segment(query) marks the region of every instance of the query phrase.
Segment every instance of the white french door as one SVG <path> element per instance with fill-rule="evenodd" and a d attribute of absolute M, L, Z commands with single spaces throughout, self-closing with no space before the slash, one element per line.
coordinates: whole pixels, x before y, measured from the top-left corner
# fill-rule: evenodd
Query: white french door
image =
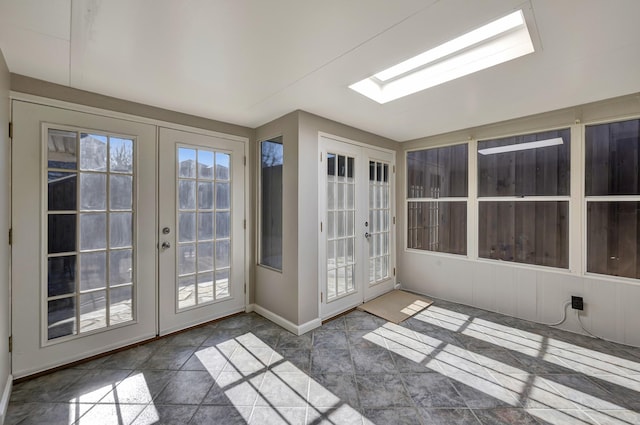
<path fill-rule="evenodd" d="M 12 107 L 14 135 L 12 143 L 12 222 L 13 230 L 12 261 L 12 330 L 13 340 L 12 366 L 14 378 L 23 376 L 156 336 L 156 324 L 156 131 L 154 126 L 14 100 Z"/>
<path fill-rule="evenodd" d="M 244 185 L 245 171 L 244 166 L 245 144 L 240 141 L 169 129 L 160 128 L 159 181 L 159 214 L 160 276 L 159 289 L 161 314 L 159 319 L 160 335 L 244 310 L 245 304 L 244 291 L 245 279 L 244 260 L 245 246 L 244 223 Z"/>
<path fill-rule="evenodd" d="M 392 289 L 395 283 L 394 271 L 395 263 L 394 247 L 395 243 L 394 208 L 394 156 L 392 152 L 375 149 L 339 140 L 326 136 L 320 136 L 320 145 L 322 162 L 319 179 L 319 201 L 322 225 L 320 239 L 321 318 L 327 318 L 349 309 Z"/>
<path fill-rule="evenodd" d="M 13 338 L 12 373 L 17 378 L 35 373 L 243 310 L 245 306 L 244 284 L 245 262 L 244 208 L 245 176 L 244 162 L 245 140 L 233 140 L 162 128 L 153 125 L 13 100 L 12 181 L 12 334 Z"/>

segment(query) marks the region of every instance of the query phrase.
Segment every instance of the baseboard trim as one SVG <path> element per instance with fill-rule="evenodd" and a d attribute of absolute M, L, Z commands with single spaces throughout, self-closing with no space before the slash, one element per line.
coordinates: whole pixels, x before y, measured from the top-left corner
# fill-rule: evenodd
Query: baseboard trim
<path fill-rule="evenodd" d="M 320 327 L 322 323 L 319 318 L 310 321 L 300 325 L 297 325 L 281 316 L 270 311 L 256 304 L 252 304 L 250 308 L 253 311 L 271 321 L 296 335 L 301 335 L 316 328 Z"/>
<path fill-rule="evenodd" d="M 5 419 L 11 395 L 13 380 L 13 376 L 9 373 L 6 384 L 2 393 L 2 397 L 0 399 L 0 424 L 3 424 Z"/>

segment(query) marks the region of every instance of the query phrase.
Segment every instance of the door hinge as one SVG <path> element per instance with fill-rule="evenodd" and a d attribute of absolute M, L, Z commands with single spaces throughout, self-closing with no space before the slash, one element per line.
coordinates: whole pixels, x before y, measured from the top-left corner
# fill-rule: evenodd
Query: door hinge
<path fill-rule="evenodd" d="M 321 157 L 319 158 L 321 163 L 322 161 L 322 152 L 320 152 L 319 156 Z"/>
<path fill-rule="evenodd" d="M 396 218 L 394 215 L 393 219 L 393 223 L 395 226 L 396 222 Z"/>
<path fill-rule="evenodd" d="M 393 271 L 393 275 L 396 276 L 396 269 L 394 266 Z"/>
<path fill-rule="evenodd" d="M 243 158 L 243 165 L 246 166 L 247 162 L 247 158 L 245 155 Z"/>
<path fill-rule="evenodd" d="M 323 223 L 321 220 L 320 225 L 320 232 L 324 231 L 323 230 Z"/>
<path fill-rule="evenodd" d="M 392 168 L 393 171 L 391 172 L 395 173 L 396 171 L 396 169 L 395 164 Z"/>
<path fill-rule="evenodd" d="M 12 228 L 10 228 L 8 234 L 8 239 L 9 245 L 12 245 Z"/>
<path fill-rule="evenodd" d="M 321 292 L 320 296 L 321 294 L 321 302 L 323 302 L 323 292 Z"/>
<path fill-rule="evenodd" d="M 246 229 L 246 219 L 244 219 L 243 222 L 243 229 Z"/>
<path fill-rule="evenodd" d="M 246 294 L 246 281 L 244 284 L 244 294 Z"/>
<path fill-rule="evenodd" d="M 9 130 L 8 128 L 9 134 L 9 138 L 13 139 L 13 126 L 12 122 L 9 122 Z"/>
<path fill-rule="evenodd" d="M 12 336 L 9 336 L 8 339 L 8 346 L 9 352 L 12 352 L 13 348 L 12 340 Z"/>

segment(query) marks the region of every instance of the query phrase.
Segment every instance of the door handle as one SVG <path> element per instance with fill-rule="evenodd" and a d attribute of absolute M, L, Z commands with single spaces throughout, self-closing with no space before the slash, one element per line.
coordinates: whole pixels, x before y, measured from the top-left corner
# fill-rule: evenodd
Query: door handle
<path fill-rule="evenodd" d="M 369 239 L 372 235 L 370 233 L 366 232 L 365 233 L 364 235 L 366 239 Z"/>
<path fill-rule="evenodd" d="M 163 243 L 162 241 L 161 248 L 163 251 L 168 249 L 172 246 L 171 245 L 168 241 L 164 241 Z"/>

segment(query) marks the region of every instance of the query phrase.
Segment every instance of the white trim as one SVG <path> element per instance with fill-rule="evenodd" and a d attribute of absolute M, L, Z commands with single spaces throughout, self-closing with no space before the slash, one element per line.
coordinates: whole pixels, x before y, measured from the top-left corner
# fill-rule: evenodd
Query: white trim
<path fill-rule="evenodd" d="M 318 134 L 318 139 L 322 138 L 322 137 L 330 139 L 336 141 L 350 144 L 355 145 L 359 147 L 364 147 L 368 149 L 371 149 L 393 154 L 395 155 L 396 151 L 374 145 L 368 144 L 351 139 L 339 136 L 334 135 L 330 133 L 319 131 Z"/>
<path fill-rule="evenodd" d="M 321 326 L 322 322 L 320 318 L 313 319 L 301 325 L 297 325 L 277 314 L 272 312 L 257 304 L 252 304 L 246 308 L 250 309 L 258 314 L 298 336 Z"/>
<path fill-rule="evenodd" d="M 235 135 L 171 122 L 126 113 L 68 102 L 50 98 L 13 91 L 10 91 L 10 99 L 15 100 L 79 112 L 114 118 L 139 123 L 148 124 L 161 127 L 221 138 L 235 141 L 246 142 L 250 141 L 248 137 Z M 207 119 L 209 118 L 194 116 L 196 118 Z M 170 113 L 175 111 L 166 110 Z"/>
<path fill-rule="evenodd" d="M 5 419 L 9 403 L 12 390 L 13 377 L 10 373 L 7 378 L 7 382 L 6 383 L 0 399 L 0 424 L 3 424 Z"/>
<path fill-rule="evenodd" d="M 159 336 L 163 337 L 179 331 L 186 330 L 190 328 L 211 322 L 217 320 L 223 319 L 235 314 L 245 312 L 246 310 L 245 306 L 243 306 L 238 308 L 229 310 L 217 315 L 203 319 L 198 319 L 194 320 L 164 329 L 160 332 Z"/>
<path fill-rule="evenodd" d="M 41 372 L 78 361 L 86 359 L 95 355 L 106 353 L 117 349 L 146 341 L 156 337 L 155 333 L 139 335 L 137 337 L 125 340 L 119 340 L 112 344 L 100 347 L 96 349 L 86 352 L 78 353 L 74 355 L 66 357 L 63 361 L 51 362 L 44 364 L 40 364 L 36 367 L 22 370 L 14 377 L 19 378 L 26 377 L 33 374 Z"/>

